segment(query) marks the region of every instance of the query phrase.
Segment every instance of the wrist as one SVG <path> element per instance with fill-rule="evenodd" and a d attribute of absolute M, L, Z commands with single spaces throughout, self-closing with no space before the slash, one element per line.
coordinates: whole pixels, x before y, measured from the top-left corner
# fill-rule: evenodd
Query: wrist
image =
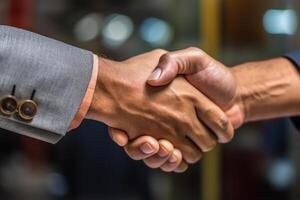
<path fill-rule="evenodd" d="M 229 69 L 234 77 L 236 84 L 236 93 L 235 97 L 230 105 L 231 105 L 230 109 L 227 110 L 226 113 L 230 119 L 235 129 L 241 127 L 244 123 L 248 121 L 247 115 L 249 109 L 247 103 L 246 98 L 249 94 L 248 90 L 246 86 L 243 82 L 244 70 L 245 72 L 244 67 L 234 66 L 236 67 L 229 68 Z"/>
<path fill-rule="evenodd" d="M 236 80 L 237 84 L 237 90 L 236 101 L 235 105 L 237 105 L 238 106 L 242 116 L 243 116 L 243 123 L 249 121 L 249 113 L 251 103 L 250 105 L 249 99 L 251 95 L 250 90 L 248 83 L 248 81 L 246 80 L 248 68 L 253 64 L 251 63 L 246 63 L 242 64 L 232 67 L 231 70 Z"/>
<path fill-rule="evenodd" d="M 111 109 L 112 109 L 111 105 L 108 105 L 108 102 L 110 102 L 108 92 L 106 85 L 108 81 L 109 74 L 111 74 L 110 69 L 113 64 L 114 61 L 110 60 L 100 57 L 98 57 L 98 69 L 97 80 L 93 96 L 92 101 L 87 114 L 85 118 L 100 121 L 105 123 L 107 121 L 106 119 L 109 115 Z"/>

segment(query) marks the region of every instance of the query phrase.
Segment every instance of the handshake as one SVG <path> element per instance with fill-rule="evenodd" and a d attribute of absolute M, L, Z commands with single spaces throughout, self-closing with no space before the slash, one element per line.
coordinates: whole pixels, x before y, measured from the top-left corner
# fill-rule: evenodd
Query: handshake
<path fill-rule="evenodd" d="M 239 127 L 246 121 L 254 120 L 257 115 L 251 115 L 250 110 L 261 109 L 252 102 L 266 99 L 268 95 L 263 96 L 250 92 L 248 85 L 256 84 L 248 69 L 251 63 L 241 67 L 229 68 L 214 59 L 198 48 L 190 48 L 173 52 L 167 52 L 163 50 L 157 50 L 137 56 L 123 62 L 118 62 L 99 57 L 99 72 L 95 91 L 91 106 L 86 118 L 103 122 L 111 127 L 109 131 L 111 137 L 118 145 L 123 146 L 128 155 L 135 160 L 144 160 L 145 164 L 152 168 L 158 168 L 168 172 L 183 172 L 187 169 L 189 164 L 195 163 L 201 159 L 203 153 L 213 150 L 218 143 L 227 143 L 234 137 L 234 129 Z M 288 63 L 287 59 L 279 58 L 283 60 Z M 257 118 L 263 119 L 263 115 Z"/>
<path fill-rule="evenodd" d="M 91 106 L 86 118 L 103 122 L 111 127 L 109 132 L 111 137 L 118 145 L 123 146 L 128 155 L 134 160 L 144 160 L 145 164 L 152 168 L 158 168 L 168 172 L 183 172 L 187 169 L 189 164 L 195 163 L 201 159 L 203 153 L 213 150 L 218 143 L 227 143 L 234 137 L 234 129 L 240 127 L 244 122 L 276 117 L 300 114 L 300 107 L 290 103 L 296 100 L 299 106 L 299 94 L 295 95 L 298 88 L 294 86 L 299 83 L 299 75 L 295 67 L 285 58 L 277 58 L 267 61 L 247 63 L 231 68 L 227 67 L 214 59 L 198 48 L 189 48 L 173 52 L 167 52 L 163 50 L 157 50 L 137 56 L 123 62 L 118 62 L 99 57 L 99 69 L 97 83 Z"/>
<path fill-rule="evenodd" d="M 173 52 L 167 52 L 163 50 L 157 50 L 137 56 L 123 62 L 119 62 L 95 56 L 90 52 L 23 30 L 0 25 L 0 34 L 1 65 L 0 81 L 1 86 L 0 97 L 0 127 L 21 134 L 48 142 L 55 143 L 63 137 L 69 128 L 76 128 L 84 118 L 100 121 L 110 126 L 110 136 L 118 144 L 123 147 L 129 156 L 136 160 L 143 160 L 150 168 L 160 168 L 164 171 L 183 172 L 192 164 L 200 160 L 204 152 L 210 151 L 219 143 L 229 142 L 234 137 L 234 130 L 246 122 L 274 118 L 300 115 L 300 76 L 297 67 L 300 67 L 300 52 L 293 52 L 285 56 L 263 61 L 245 63 L 229 68 L 214 59 L 198 48 L 190 48 Z M 18 102 L 17 99 L 25 99 L 24 103 Z M 298 118 L 294 122 L 299 125 Z"/>
<path fill-rule="evenodd" d="M 116 62 L 102 58 L 99 59 L 99 70 L 97 84 L 93 100 L 87 116 L 88 118 L 103 122 L 110 126 L 110 135 L 115 142 L 124 147 L 130 157 L 136 160 L 143 159 L 148 166 L 154 168 L 160 168 L 165 171 L 185 171 L 188 165 L 200 160 L 203 152 L 211 151 L 218 143 L 226 143 L 232 139 L 234 130 L 233 126 L 238 127 L 244 122 L 242 108 L 237 99 L 237 86 L 235 78 L 228 68 L 219 63 L 199 49 L 191 48 L 170 53 L 163 50 L 156 50 L 130 59 L 123 62 Z M 232 112 L 232 116 L 227 115 L 225 111 Z"/>

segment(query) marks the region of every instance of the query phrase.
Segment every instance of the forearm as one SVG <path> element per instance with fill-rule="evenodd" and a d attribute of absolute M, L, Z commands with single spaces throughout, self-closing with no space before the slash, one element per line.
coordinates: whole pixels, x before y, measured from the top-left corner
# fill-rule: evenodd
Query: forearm
<path fill-rule="evenodd" d="M 238 91 L 244 113 L 245 121 L 254 121 L 273 118 L 300 115 L 300 74 L 296 67 L 286 58 L 276 58 L 274 59 L 265 61 L 246 63 L 233 67 L 232 70 L 237 80 L 239 86 Z"/>

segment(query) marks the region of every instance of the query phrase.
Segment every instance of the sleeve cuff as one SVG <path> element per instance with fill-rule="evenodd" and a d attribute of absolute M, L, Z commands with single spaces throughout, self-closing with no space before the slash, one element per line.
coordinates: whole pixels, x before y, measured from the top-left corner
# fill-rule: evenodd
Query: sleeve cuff
<path fill-rule="evenodd" d="M 289 53 L 285 55 L 283 56 L 288 59 L 300 70 L 300 50 L 299 50 L 297 51 L 296 51 Z M 291 118 L 291 120 L 295 127 L 300 131 L 300 117 L 293 117 L 295 118 Z"/>
<path fill-rule="evenodd" d="M 284 55 L 284 57 L 288 59 L 299 69 L 300 69 L 300 49 L 299 51 L 295 51 Z"/>
<path fill-rule="evenodd" d="M 94 55 L 93 69 L 91 79 L 82 102 L 77 113 L 74 118 L 72 122 L 69 130 L 71 130 L 77 128 L 81 123 L 84 119 L 88 111 L 92 101 L 95 90 L 97 80 L 98 70 L 98 56 Z"/>

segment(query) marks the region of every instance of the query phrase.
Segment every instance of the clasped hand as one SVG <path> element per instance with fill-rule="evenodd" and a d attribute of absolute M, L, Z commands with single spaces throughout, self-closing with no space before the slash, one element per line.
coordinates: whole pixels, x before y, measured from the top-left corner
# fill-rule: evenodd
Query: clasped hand
<path fill-rule="evenodd" d="M 234 128 L 240 125 L 243 120 L 242 112 L 237 100 L 235 79 L 225 66 L 219 63 L 199 49 L 191 48 L 170 53 L 163 50 L 157 50 L 137 56 L 122 62 L 117 62 L 99 57 L 99 73 L 93 101 L 87 117 L 104 123 L 110 126 L 110 135 L 115 142 L 124 148 L 128 155 L 135 160 L 143 160 L 150 168 L 160 168 L 164 171 L 184 172 L 189 165 L 200 160 L 203 152 L 211 151 L 217 144 L 229 142 L 233 136 Z"/>

